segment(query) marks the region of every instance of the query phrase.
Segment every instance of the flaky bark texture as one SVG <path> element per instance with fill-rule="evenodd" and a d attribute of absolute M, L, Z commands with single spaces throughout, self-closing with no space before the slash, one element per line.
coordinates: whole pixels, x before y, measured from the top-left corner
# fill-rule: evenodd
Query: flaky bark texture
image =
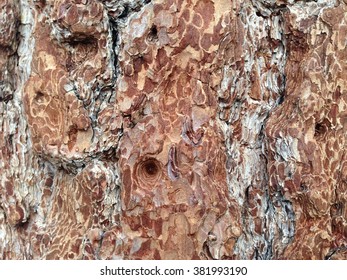
<path fill-rule="evenodd" d="M 333 259 L 347 259 L 347 152 L 347 1 L 238 0 L 0 0 L 0 259 Z"/>

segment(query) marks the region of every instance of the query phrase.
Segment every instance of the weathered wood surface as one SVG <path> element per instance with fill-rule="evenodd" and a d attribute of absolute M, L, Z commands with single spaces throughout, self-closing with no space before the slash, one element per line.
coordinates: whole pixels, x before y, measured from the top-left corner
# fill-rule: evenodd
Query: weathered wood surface
<path fill-rule="evenodd" d="M 0 259 L 325 259 L 347 259 L 347 150 L 347 1 L 241 0 L 102 0 L 0 0 Z"/>

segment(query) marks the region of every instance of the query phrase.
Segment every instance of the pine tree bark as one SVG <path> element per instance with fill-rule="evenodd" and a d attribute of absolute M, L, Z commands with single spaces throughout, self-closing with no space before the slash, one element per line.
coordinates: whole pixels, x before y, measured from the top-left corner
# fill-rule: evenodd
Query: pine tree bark
<path fill-rule="evenodd" d="M 346 151 L 347 133 L 347 1 L 240 0 L 56 0 L 0 0 L 0 259 L 347 259 L 347 156 Z"/>

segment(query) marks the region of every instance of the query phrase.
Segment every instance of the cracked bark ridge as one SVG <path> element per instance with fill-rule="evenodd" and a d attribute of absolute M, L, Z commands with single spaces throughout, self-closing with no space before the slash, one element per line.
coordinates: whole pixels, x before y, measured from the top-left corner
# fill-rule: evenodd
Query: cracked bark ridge
<path fill-rule="evenodd" d="M 17 1 L 0 0 L 0 160 L 0 259 L 347 259 L 346 163 L 346 38 L 347 22 L 346 1 L 214 0 L 192 1 L 164 0 L 99 0 Z"/>

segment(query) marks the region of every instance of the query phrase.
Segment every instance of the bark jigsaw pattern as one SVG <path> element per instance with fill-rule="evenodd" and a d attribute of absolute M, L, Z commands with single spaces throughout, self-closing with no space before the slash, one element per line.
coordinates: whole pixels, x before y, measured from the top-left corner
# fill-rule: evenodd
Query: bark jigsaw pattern
<path fill-rule="evenodd" d="M 347 133 L 347 1 L 240 0 L 13 0 L 0 0 L 0 259 L 347 259 L 347 253 Z"/>

